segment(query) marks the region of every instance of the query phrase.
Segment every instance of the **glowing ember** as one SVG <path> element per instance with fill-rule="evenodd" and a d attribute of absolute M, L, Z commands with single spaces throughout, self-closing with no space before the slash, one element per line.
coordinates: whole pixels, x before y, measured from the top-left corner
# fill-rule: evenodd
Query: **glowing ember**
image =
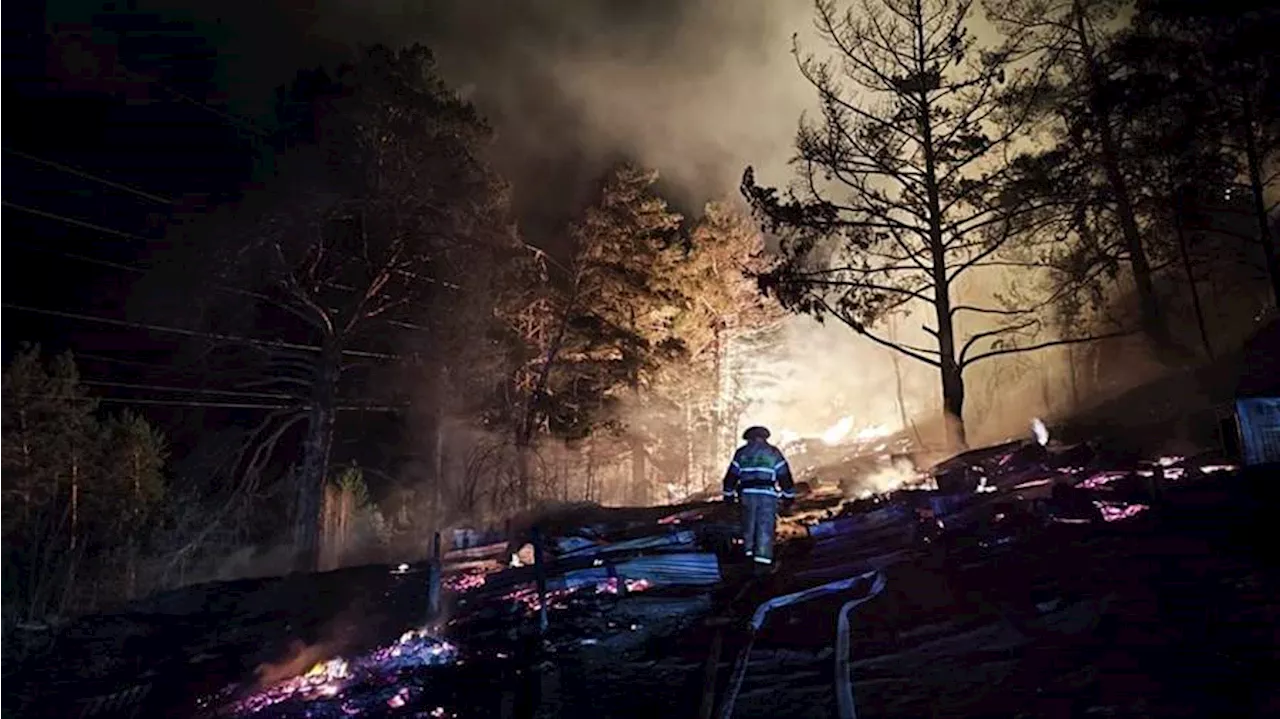
<path fill-rule="evenodd" d="M 1162 467 L 1169 467 L 1184 461 L 1184 457 L 1178 456 L 1162 456 L 1157 460 L 1157 464 Z"/>
<path fill-rule="evenodd" d="M 406 705 L 409 694 L 408 688 L 401 688 L 397 693 L 387 700 L 388 706 L 392 708 L 399 708 Z"/>
<path fill-rule="evenodd" d="M 680 512 L 660 518 L 657 523 L 661 525 L 680 524 L 686 521 L 695 521 L 702 518 L 705 514 L 704 510 L 697 509 Z"/>
<path fill-rule="evenodd" d="M 1109 472 L 1102 472 L 1089 477 L 1079 482 L 1076 486 L 1085 489 L 1096 489 L 1110 484 L 1127 476 L 1128 473 L 1122 472 L 1111 471 Z"/>
<path fill-rule="evenodd" d="M 408 572 L 410 568 L 410 565 L 406 563 L 401 563 L 390 572 L 393 574 L 403 574 Z"/>
<path fill-rule="evenodd" d="M 540 611 L 541 605 L 536 586 L 532 585 L 526 585 L 505 595 L 505 599 L 523 604 L 531 612 Z M 546 596 L 549 602 L 566 597 L 574 593 L 576 589 L 547 590 Z"/>
<path fill-rule="evenodd" d="M 397 641 L 350 662 L 343 658 L 336 658 L 315 664 L 302 675 L 283 681 L 236 701 L 230 708 L 231 713 L 238 715 L 254 714 L 286 702 L 322 702 L 339 699 L 353 684 L 378 685 L 395 680 L 396 673 L 409 669 L 453 663 L 457 658 L 457 649 L 452 644 L 431 636 L 425 629 L 405 632 Z M 409 689 L 401 686 L 386 702 L 393 707 L 403 706 L 409 700 Z M 344 703 L 338 708 L 346 715 L 360 714 L 361 710 Z"/>
<path fill-rule="evenodd" d="M 1149 505 L 1137 504 L 1118 504 L 1094 501 L 1094 504 L 1099 510 L 1104 521 L 1109 522 L 1119 521 L 1133 517 L 1149 509 Z"/>
<path fill-rule="evenodd" d="M 624 588 L 626 593 L 642 592 L 652 587 L 650 580 L 642 579 L 625 579 L 621 587 Z M 596 586 L 596 594 L 620 594 L 620 588 L 619 581 L 617 577 L 612 577 Z"/>
<path fill-rule="evenodd" d="M 487 575 L 482 572 L 468 572 L 458 574 L 445 578 L 442 583 L 448 590 L 458 593 L 464 593 L 476 589 L 485 585 L 487 580 Z"/>
<path fill-rule="evenodd" d="M 1200 472 L 1204 474 L 1211 474 L 1219 472 L 1228 472 L 1235 471 L 1239 468 L 1235 465 L 1229 464 L 1224 464 L 1220 465 L 1205 465 L 1200 468 Z"/>

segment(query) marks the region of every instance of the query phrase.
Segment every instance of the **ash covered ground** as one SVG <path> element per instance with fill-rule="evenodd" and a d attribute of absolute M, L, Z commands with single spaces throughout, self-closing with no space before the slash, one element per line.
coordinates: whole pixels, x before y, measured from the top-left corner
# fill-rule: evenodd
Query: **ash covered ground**
<path fill-rule="evenodd" d="M 430 614 L 429 563 L 361 567 L 320 574 L 206 585 L 152 597 L 119 614 L 85 618 L 61 630 L 45 650 L 6 681 L 6 716 L 332 717 L 363 716 L 468 717 L 821 717 L 849 715 L 841 691 L 863 717 L 1275 716 L 1280 713 L 1276 677 L 1278 608 L 1274 555 L 1264 540 L 1274 512 L 1274 478 L 1264 472 L 1248 474 L 1213 456 L 1110 457 L 1088 445 L 1043 446 L 1029 440 L 968 453 L 936 466 L 922 488 L 846 502 L 841 492 L 813 484 L 782 523 L 779 571 L 759 578 L 735 557 L 733 507 L 716 502 L 643 509 L 576 508 L 541 518 L 537 533 L 491 538 L 445 554 L 440 614 Z M 850 613 L 846 638 L 838 637 L 838 616 L 845 603 L 864 598 Z M 531 542 L 538 538 L 546 588 L 540 593 Z"/>

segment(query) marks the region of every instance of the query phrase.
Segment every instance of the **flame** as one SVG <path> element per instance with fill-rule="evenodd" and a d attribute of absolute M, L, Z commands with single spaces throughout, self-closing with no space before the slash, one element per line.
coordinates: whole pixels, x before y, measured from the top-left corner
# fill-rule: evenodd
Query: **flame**
<path fill-rule="evenodd" d="M 1042 446 L 1046 446 L 1050 436 L 1047 427 L 1039 417 L 1033 419 L 1031 424 L 1033 433 L 1038 444 Z"/>
<path fill-rule="evenodd" d="M 828 445 L 833 445 L 837 444 L 850 434 L 853 428 L 853 416 L 846 416 L 839 420 L 820 435 L 821 440 Z"/>
<path fill-rule="evenodd" d="M 781 429 L 778 433 L 777 443 L 779 447 L 786 447 L 793 444 L 802 438 L 800 434 L 794 431 L 786 429 Z"/>
<path fill-rule="evenodd" d="M 233 714 L 244 715 L 257 713 L 269 707 L 289 701 L 315 702 L 340 698 L 352 685 L 382 681 L 402 670 L 424 666 L 450 663 L 457 659 L 457 647 L 436 637 L 426 628 L 406 632 L 397 641 L 351 661 L 338 657 L 315 663 L 304 673 L 277 683 L 235 702 L 230 708 Z M 408 689 L 401 687 L 395 695 L 405 701 L 409 698 Z M 344 713 L 351 714 L 345 705 L 341 708 Z"/>

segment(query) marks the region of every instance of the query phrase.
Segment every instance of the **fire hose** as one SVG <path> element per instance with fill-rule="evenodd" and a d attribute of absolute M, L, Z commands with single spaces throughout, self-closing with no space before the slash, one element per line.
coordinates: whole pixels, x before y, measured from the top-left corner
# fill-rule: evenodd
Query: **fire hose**
<path fill-rule="evenodd" d="M 761 604 L 753 614 L 750 625 L 751 633 L 747 644 L 736 661 L 729 687 L 720 715 L 720 719 L 731 719 L 735 703 L 745 677 L 749 657 L 758 633 L 768 615 L 772 610 L 835 593 L 849 591 L 867 579 L 872 581 L 872 586 L 866 595 L 846 602 L 841 608 L 838 615 L 836 638 L 835 689 L 839 719 L 856 719 L 848 660 L 849 652 L 849 627 L 852 610 L 880 594 L 887 581 L 882 571 L 874 570 L 862 574 L 821 585 L 796 593 L 774 597 Z"/>

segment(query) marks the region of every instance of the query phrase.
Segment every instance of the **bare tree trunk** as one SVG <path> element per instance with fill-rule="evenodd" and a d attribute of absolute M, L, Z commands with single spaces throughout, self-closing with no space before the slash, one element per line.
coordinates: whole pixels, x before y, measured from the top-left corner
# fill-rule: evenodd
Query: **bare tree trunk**
<path fill-rule="evenodd" d="M 315 571 L 319 566 L 321 543 L 322 504 L 329 468 L 336 414 L 336 390 L 340 369 L 340 352 L 331 341 L 318 360 L 317 377 L 308 418 L 308 431 L 304 441 L 302 463 L 298 473 L 294 525 L 294 541 L 297 554 L 296 567 L 299 571 Z"/>
<path fill-rule="evenodd" d="M 905 405 L 903 379 L 899 353 L 891 350 L 890 354 L 894 372 L 896 400 L 902 425 L 905 431 L 911 424 Z M 889 338 L 891 342 L 897 342 L 897 324 L 895 318 L 889 317 Z"/>
<path fill-rule="evenodd" d="M 140 481 L 141 467 L 141 459 L 139 450 L 135 447 L 131 450 L 132 468 L 133 507 L 130 513 L 134 521 L 134 526 L 129 527 L 126 548 L 126 598 L 132 599 L 138 595 L 138 570 L 137 566 L 139 550 L 136 531 L 136 525 L 140 517 L 140 507 L 142 502 Z"/>
<path fill-rule="evenodd" d="M 1129 187 L 1120 166 L 1119 151 L 1112 128 L 1110 109 L 1103 98 L 1105 82 L 1085 21 L 1084 11 L 1079 0 L 1074 0 L 1075 30 L 1084 58 L 1088 80 L 1088 98 L 1095 131 L 1099 139 L 1101 162 L 1108 185 L 1116 205 L 1116 212 L 1139 299 L 1143 328 L 1159 349 L 1164 350 L 1171 346 L 1170 336 L 1155 292 L 1151 269 L 1138 226 Z"/>
<path fill-rule="evenodd" d="M 1075 359 L 1075 344 L 1069 344 L 1064 347 L 1066 347 L 1068 368 L 1070 373 L 1069 376 L 1071 390 L 1072 404 L 1072 410 L 1077 410 L 1080 406 L 1080 397 L 1077 378 L 1077 371 Z"/>
<path fill-rule="evenodd" d="M 586 447 L 587 457 L 587 461 L 585 482 L 584 501 L 589 502 L 593 500 L 593 488 L 596 470 L 596 454 L 594 442 L 588 439 Z"/>
<path fill-rule="evenodd" d="M 69 549 L 73 551 L 77 549 L 79 532 L 79 494 L 80 486 L 78 453 L 73 449 L 71 456 L 70 489 L 70 532 Z"/>
<path fill-rule="evenodd" d="M 934 294 L 933 302 L 937 324 L 936 337 L 938 344 L 944 415 L 953 430 L 952 437 L 960 449 L 968 446 L 963 415 L 965 388 L 961 366 L 956 355 L 953 315 L 949 291 L 948 269 L 938 177 L 931 116 L 932 102 L 926 85 L 922 82 L 918 96 L 919 128 L 921 135 L 921 148 L 924 155 L 924 182 L 927 196 L 928 238 Z M 927 76 L 928 69 L 925 65 L 925 22 L 922 3 L 915 3 L 914 10 L 916 17 L 914 22 L 916 70 L 920 78 Z"/>
<path fill-rule="evenodd" d="M 1241 93 L 1242 100 L 1245 147 L 1248 173 L 1255 218 L 1258 225 L 1258 236 L 1262 247 L 1272 289 L 1274 306 L 1280 308 L 1280 258 L 1278 258 L 1274 239 L 1271 234 L 1269 219 L 1267 215 L 1262 177 L 1262 161 L 1254 131 L 1253 107 L 1249 91 L 1245 87 Z"/>
<path fill-rule="evenodd" d="M 1048 415 L 1052 415 L 1052 399 L 1050 367 L 1048 363 L 1041 363 L 1039 369 L 1042 399 L 1043 412 Z"/>
<path fill-rule="evenodd" d="M 646 506 L 648 502 L 648 485 L 646 467 L 646 450 L 644 441 L 638 434 L 633 432 L 630 442 L 631 446 L 631 466 L 632 470 L 631 483 L 631 504 L 638 506 Z"/>
<path fill-rule="evenodd" d="M 724 431 L 723 426 L 724 421 L 723 412 L 726 401 L 724 375 L 722 321 L 717 318 L 713 327 L 713 371 L 715 387 L 711 416 L 709 439 L 707 450 L 709 457 L 708 466 L 716 466 L 721 460 L 721 439 Z"/>
<path fill-rule="evenodd" d="M 444 463 L 444 403 L 443 398 L 445 383 L 445 371 L 442 367 L 438 374 L 433 421 L 432 462 L 432 499 L 433 529 L 439 529 L 442 525 L 445 513 L 443 502 L 445 478 Z"/>
<path fill-rule="evenodd" d="M 1179 211 L 1175 210 L 1174 225 L 1175 233 L 1181 261 L 1192 299 L 1193 307 L 1202 344 L 1207 356 L 1211 361 L 1214 357 L 1214 352 L 1208 334 L 1200 296 L 1195 277 L 1188 249 L 1184 226 Z"/>

